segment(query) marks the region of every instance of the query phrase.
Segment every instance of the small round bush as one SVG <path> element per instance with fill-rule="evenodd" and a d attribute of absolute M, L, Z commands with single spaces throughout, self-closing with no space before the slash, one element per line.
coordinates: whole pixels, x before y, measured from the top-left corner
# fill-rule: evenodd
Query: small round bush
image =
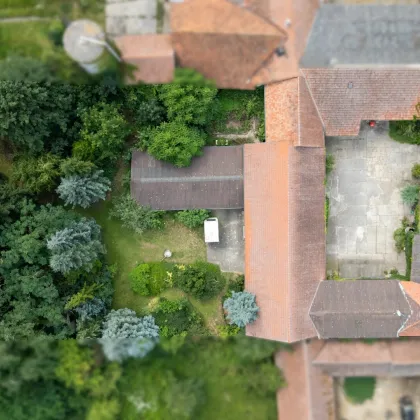
<path fill-rule="evenodd" d="M 224 301 L 223 307 L 226 311 L 229 324 L 233 324 L 239 327 L 244 327 L 249 324 L 255 321 L 257 317 L 259 309 L 255 301 L 255 295 L 245 291 L 246 292 L 232 292 L 232 296 Z"/>
<path fill-rule="evenodd" d="M 179 222 L 192 229 L 203 225 L 205 220 L 210 216 L 210 211 L 203 209 L 194 209 L 188 210 L 180 211 L 176 213 L 175 217 Z"/>
<path fill-rule="evenodd" d="M 420 164 L 415 164 L 412 169 L 412 174 L 413 178 L 418 179 L 420 179 Z"/>
<path fill-rule="evenodd" d="M 417 204 L 419 200 L 419 195 L 420 187 L 417 185 L 407 185 L 401 192 L 401 196 L 403 203 L 409 205 L 409 206 L 413 206 Z"/>
<path fill-rule="evenodd" d="M 129 275 L 132 290 L 136 293 L 138 293 L 143 296 L 155 296 L 161 293 L 167 286 L 167 273 L 170 269 L 169 265 L 163 262 L 152 262 L 150 263 L 143 263 L 134 268 Z"/>
<path fill-rule="evenodd" d="M 344 383 L 344 390 L 346 395 L 350 401 L 356 404 L 361 404 L 367 400 L 372 398 L 374 394 L 376 382 L 376 377 L 346 377 Z"/>

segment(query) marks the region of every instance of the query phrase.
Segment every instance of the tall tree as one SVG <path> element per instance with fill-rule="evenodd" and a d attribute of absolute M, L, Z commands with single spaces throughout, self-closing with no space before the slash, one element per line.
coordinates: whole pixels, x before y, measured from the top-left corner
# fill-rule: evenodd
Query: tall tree
<path fill-rule="evenodd" d="M 57 189 L 57 192 L 62 200 L 63 199 L 66 205 L 79 206 L 87 208 L 97 201 L 106 199 L 106 194 L 111 188 L 111 181 L 103 175 L 103 171 L 101 170 L 85 175 L 72 175 L 62 178 L 60 184 Z"/>

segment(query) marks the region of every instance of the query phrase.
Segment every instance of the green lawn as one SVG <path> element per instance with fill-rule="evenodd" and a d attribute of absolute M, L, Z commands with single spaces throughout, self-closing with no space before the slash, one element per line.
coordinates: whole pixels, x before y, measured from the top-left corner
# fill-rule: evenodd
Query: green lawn
<path fill-rule="evenodd" d="M 376 382 L 376 377 L 346 377 L 344 383 L 344 390 L 346 395 L 349 400 L 355 404 L 361 404 L 365 401 L 372 398 L 374 394 Z"/>
<path fill-rule="evenodd" d="M 83 17 L 93 19 L 99 23 L 103 24 L 105 20 L 104 15 L 104 8 L 105 0 L 17 0 L 0 0 L 0 18 L 23 17 L 27 16 L 48 17 L 56 17 L 65 15 L 72 19 L 75 19 Z"/>
<path fill-rule="evenodd" d="M 141 262 L 162 260 L 164 249 L 170 249 L 174 255 L 169 261 L 184 263 L 191 263 L 197 260 L 206 260 L 206 247 L 204 241 L 202 229 L 191 230 L 179 223 L 169 216 L 165 217 L 165 229 L 146 232 L 141 235 L 134 233 L 123 227 L 118 220 L 110 220 L 108 216 L 110 201 L 96 205 L 86 210 L 78 209 L 79 213 L 87 216 L 94 217 L 101 226 L 103 230 L 104 241 L 107 248 L 107 257 L 110 264 L 117 263 L 118 271 L 114 281 L 115 289 L 113 307 L 117 309 L 127 307 L 141 313 L 147 305 L 151 298 L 138 295 L 131 290 L 128 275 L 135 266 Z M 224 323 L 221 304 L 221 295 L 211 300 L 205 302 L 189 297 L 190 302 L 204 316 L 207 325 L 215 334 L 217 325 Z M 162 296 L 170 298 L 177 298 L 185 295 L 181 290 L 170 289 L 163 292 Z"/>

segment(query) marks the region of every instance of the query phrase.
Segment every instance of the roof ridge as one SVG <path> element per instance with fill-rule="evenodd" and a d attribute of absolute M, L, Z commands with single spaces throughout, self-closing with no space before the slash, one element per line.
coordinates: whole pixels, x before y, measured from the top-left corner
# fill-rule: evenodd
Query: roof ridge
<path fill-rule="evenodd" d="M 413 310 L 411 306 L 405 290 L 401 283 L 401 282 L 402 281 L 398 282 L 401 292 L 402 290 L 403 295 L 406 300 L 411 312 L 411 313 L 407 318 L 403 324 L 401 326 L 397 332 L 397 336 L 404 330 L 407 323 L 413 314 Z"/>

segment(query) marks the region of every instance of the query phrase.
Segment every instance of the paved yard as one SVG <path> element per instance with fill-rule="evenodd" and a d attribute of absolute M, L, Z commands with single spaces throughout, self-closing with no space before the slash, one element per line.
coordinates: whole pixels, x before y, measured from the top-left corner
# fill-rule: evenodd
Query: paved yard
<path fill-rule="evenodd" d="M 414 163 L 420 163 L 420 146 L 397 143 L 388 137 L 388 123 L 382 122 L 373 130 L 364 122 L 359 136 L 349 139 L 330 137 L 326 139 L 327 153 L 334 155 L 336 165 L 327 182 L 327 193 L 330 198 L 330 214 L 327 237 L 327 269 L 336 270 L 345 278 L 374 277 L 384 277 L 384 271 L 396 267 L 400 273 L 405 273 L 405 255 L 396 253 L 393 236 L 394 230 L 400 226 L 400 221 L 404 215 L 410 216 L 409 208 L 403 205 L 400 196 L 400 190 L 411 181 L 411 169 Z"/>
<path fill-rule="evenodd" d="M 418 417 L 420 412 L 420 378 L 377 378 L 374 398 L 359 405 L 355 405 L 349 402 L 346 397 L 341 383 L 341 379 L 336 380 L 337 410 L 338 416 L 337 420 L 400 420 L 399 405 L 399 401 L 400 397 L 407 395 L 411 397 Z"/>
<path fill-rule="evenodd" d="M 244 273 L 244 248 L 243 227 L 244 223 L 243 218 L 243 210 L 216 210 L 212 212 L 213 216 L 218 218 L 219 222 L 219 235 L 220 243 L 215 243 L 207 244 L 207 261 L 213 263 L 220 265 L 222 271 L 231 272 Z"/>

